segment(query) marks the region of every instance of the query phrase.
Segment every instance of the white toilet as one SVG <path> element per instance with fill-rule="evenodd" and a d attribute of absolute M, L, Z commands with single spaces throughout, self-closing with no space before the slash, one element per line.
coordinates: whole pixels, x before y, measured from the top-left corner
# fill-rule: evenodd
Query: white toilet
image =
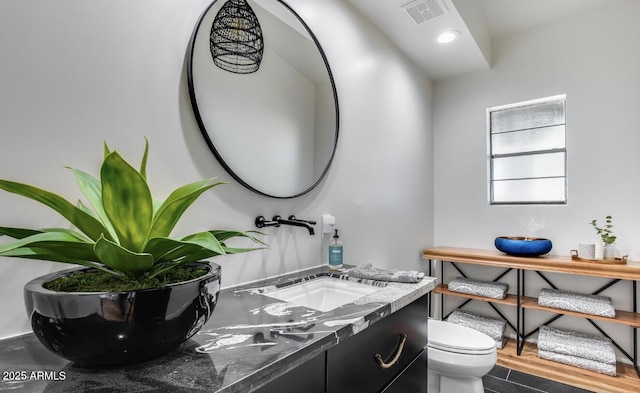
<path fill-rule="evenodd" d="M 429 319 L 428 324 L 428 344 L 427 348 L 428 362 L 428 393 L 485 393 L 481 378 L 495 366 L 497 357 L 495 340 L 479 331 L 453 323 Z"/>

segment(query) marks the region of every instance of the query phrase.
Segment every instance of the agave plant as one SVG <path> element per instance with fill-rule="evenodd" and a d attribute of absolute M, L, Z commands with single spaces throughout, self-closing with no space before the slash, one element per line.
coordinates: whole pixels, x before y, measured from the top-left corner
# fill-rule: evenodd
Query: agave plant
<path fill-rule="evenodd" d="M 147 181 L 146 168 L 149 146 L 146 140 L 140 171 L 136 170 L 115 151 L 104 145 L 104 158 L 98 179 L 80 170 L 71 168 L 80 189 L 93 209 L 81 201 L 75 204 L 54 193 L 28 185 L 7 180 L 0 180 L 0 188 L 39 202 L 55 210 L 70 222 L 76 229 L 52 228 L 39 230 L 7 227 L 0 227 L 0 235 L 8 235 L 16 240 L 0 245 L 0 256 L 45 260 L 86 266 L 101 270 L 121 279 L 138 278 L 142 276 L 153 278 L 185 263 L 194 262 L 215 256 L 250 251 L 257 248 L 232 248 L 225 245 L 226 240 L 236 237 L 246 237 L 257 243 L 265 245 L 250 232 L 219 230 L 204 231 L 179 238 L 169 238 L 170 233 L 188 207 L 192 205 L 201 194 L 224 182 L 214 182 L 215 178 L 194 182 L 178 188 L 164 201 L 153 200 Z"/>

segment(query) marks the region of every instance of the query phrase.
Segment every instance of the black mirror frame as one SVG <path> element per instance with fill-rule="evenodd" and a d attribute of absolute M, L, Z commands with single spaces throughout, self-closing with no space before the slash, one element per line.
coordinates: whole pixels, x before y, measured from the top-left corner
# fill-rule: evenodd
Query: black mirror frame
<path fill-rule="evenodd" d="M 288 196 L 279 196 L 266 193 L 250 185 L 237 174 L 224 160 L 216 148 L 208 133 L 200 113 L 197 103 L 193 78 L 193 56 L 196 37 L 204 18 L 212 7 L 219 1 L 226 1 L 224 0 L 214 0 L 204 11 L 200 16 L 195 26 L 190 39 L 187 60 L 187 79 L 189 95 L 192 108 L 199 128 L 208 146 L 218 161 L 229 174 L 239 183 L 246 188 L 258 194 L 269 197 L 279 199 L 289 199 L 298 197 L 308 193 L 316 187 L 325 177 L 331 165 L 336 152 L 339 133 L 339 112 L 338 97 L 333 74 L 324 51 L 317 38 L 306 23 L 287 3 L 282 0 L 275 0 L 290 11 L 303 26 L 314 42 L 324 62 L 331 85 L 334 99 L 335 113 L 335 136 L 331 154 L 327 163 L 322 172 L 311 186 L 301 192 Z"/>

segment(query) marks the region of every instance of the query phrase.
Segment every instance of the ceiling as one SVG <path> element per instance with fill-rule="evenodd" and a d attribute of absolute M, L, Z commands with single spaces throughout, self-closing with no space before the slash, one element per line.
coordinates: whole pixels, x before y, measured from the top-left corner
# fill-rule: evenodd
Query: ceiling
<path fill-rule="evenodd" d="M 498 38 L 547 23 L 552 22 L 608 4 L 620 0 L 346 0 L 433 80 L 437 80 L 491 68 L 491 41 Z M 404 11 L 405 4 L 427 13 L 442 7 L 443 13 L 437 16 L 429 15 L 424 22 L 418 24 Z M 436 42 L 437 35 L 446 30 L 456 30 L 460 32 L 459 39 L 449 44 L 440 44 Z"/>

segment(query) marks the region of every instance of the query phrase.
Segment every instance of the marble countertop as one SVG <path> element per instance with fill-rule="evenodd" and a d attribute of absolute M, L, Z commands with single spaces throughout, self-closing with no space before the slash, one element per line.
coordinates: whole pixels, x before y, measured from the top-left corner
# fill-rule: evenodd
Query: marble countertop
<path fill-rule="evenodd" d="M 78 391 L 105 392 L 190 392 L 199 391 L 226 393 L 249 392 L 265 384 L 364 329 L 370 325 L 416 300 L 435 288 L 435 278 L 426 277 L 416 284 L 372 282 L 383 287 L 379 291 L 328 312 L 322 312 L 284 302 L 264 295 L 282 285 L 329 274 L 340 275 L 329 271 L 325 266 L 222 290 L 214 314 L 196 335 L 168 354 L 144 363 L 124 367 L 87 369 L 81 368 L 51 353 L 31 333 L 0 341 L 0 391 L 39 392 L 74 392 Z"/>

